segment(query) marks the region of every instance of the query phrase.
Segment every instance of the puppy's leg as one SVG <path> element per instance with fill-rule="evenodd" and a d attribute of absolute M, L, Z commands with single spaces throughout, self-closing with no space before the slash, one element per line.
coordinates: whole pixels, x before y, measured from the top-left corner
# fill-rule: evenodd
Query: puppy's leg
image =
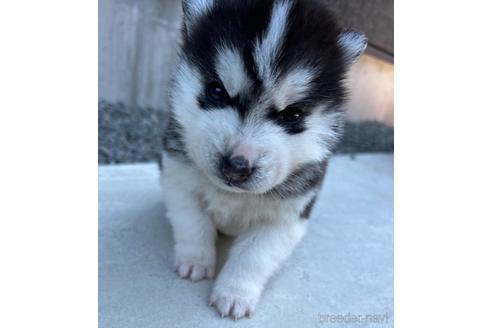
<path fill-rule="evenodd" d="M 193 281 L 197 281 L 205 278 L 212 279 L 215 272 L 215 244 L 216 230 L 210 218 L 201 211 L 198 200 L 189 185 L 192 178 L 193 180 L 193 172 L 186 172 L 181 163 L 181 167 L 176 167 L 173 162 L 168 159 L 165 163 L 165 167 L 162 179 L 167 210 L 167 215 L 172 226 L 174 238 L 175 260 L 175 271 L 183 278 L 188 278 Z"/>
<path fill-rule="evenodd" d="M 228 259 L 218 277 L 211 295 L 210 303 L 215 306 L 222 317 L 231 315 L 235 320 L 245 315 L 250 315 L 254 312 L 256 304 L 267 281 L 277 268 L 290 254 L 305 233 L 306 221 L 299 219 L 286 223 L 265 223 L 252 227 L 240 235 L 234 243 Z"/>

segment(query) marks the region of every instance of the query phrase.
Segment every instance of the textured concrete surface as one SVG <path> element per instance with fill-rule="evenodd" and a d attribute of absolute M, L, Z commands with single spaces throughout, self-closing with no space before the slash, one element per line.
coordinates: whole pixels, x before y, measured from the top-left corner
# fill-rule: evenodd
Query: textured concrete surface
<path fill-rule="evenodd" d="M 253 317 L 236 322 L 219 318 L 215 310 L 206 305 L 213 282 L 205 281 L 194 283 L 178 278 L 172 270 L 172 234 L 165 215 L 165 206 L 161 200 L 157 166 L 153 164 L 101 166 L 99 170 L 99 321 L 101 328 L 118 327 L 327 327 L 393 327 L 393 156 L 386 154 L 356 155 L 357 156 L 338 155 L 333 158 L 322 192 L 312 214 L 309 231 L 300 246 L 268 285 Z M 382 324 L 357 322 L 356 315 L 361 315 L 362 320 L 372 320 L 365 315 L 381 315 Z M 222 239 L 219 243 L 219 251 L 223 257 L 231 240 Z M 342 315 L 337 323 L 335 318 L 327 315 Z"/>

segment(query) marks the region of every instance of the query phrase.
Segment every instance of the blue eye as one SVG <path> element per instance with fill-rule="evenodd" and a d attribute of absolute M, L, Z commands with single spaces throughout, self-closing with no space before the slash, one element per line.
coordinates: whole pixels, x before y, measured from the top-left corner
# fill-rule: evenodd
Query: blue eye
<path fill-rule="evenodd" d="M 206 88 L 206 96 L 209 101 L 215 104 L 222 104 L 228 101 L 229 97 L 226 91 L 222 85 L 218 82 L 214 81 L 214 82 L 209 83 Z"/>

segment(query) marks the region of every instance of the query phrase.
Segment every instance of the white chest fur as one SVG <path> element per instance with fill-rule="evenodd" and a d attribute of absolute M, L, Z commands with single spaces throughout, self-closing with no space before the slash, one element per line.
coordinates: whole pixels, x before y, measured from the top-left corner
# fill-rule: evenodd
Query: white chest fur
<path fill-rule="evenodd" d="M 285 220 L 285 217 L 299 220 L 300 207 L 305 203 L 304 199 L 284 200 L 277 200 L 258 195 L 232 194 L 218 190 L 214 185 L 202 186 L 198 194 L 205 212 L 210 215 L 214 223 L 220 231 L 230 235 L 237 235 L 243 230 L 260 221 L 270 221 Z"/>

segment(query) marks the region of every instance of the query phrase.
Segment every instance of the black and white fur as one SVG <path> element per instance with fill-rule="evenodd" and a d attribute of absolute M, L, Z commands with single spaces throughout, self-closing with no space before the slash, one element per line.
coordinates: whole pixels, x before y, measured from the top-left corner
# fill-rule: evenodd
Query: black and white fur
<path fill-rule="evenodd" d="M 360 33 L 341 30 L 323 2 L 314 0 L 184 0 L 184 25 L 180 59 L 171 92 L 171 115 L 164 139 L 162 180 L 169 218 L 173 228 L 175 243 L 175 269 L 180 276 L 194 281 L 214 277 L 216 258 L 215 242 L 218 231 L 236 237 L 227 261 L 216 279 L 210 301 L 222 316 L 231 316 L 236 319 L 253 313 L 267 280 L 289 255 L 305 233 L 308 216 L 324 177 L 329 157 L 343 126 L 342 108 L 347 96 L 344 80 L 347 71 L 365 49 L 367 41 Z M 226 156 L 240 156 L 254 168 L 246 180 L 233 183 L 220 170 Z M 225 102 L 210 96 L 210 86 L 220 86 L 227 95 Z"/>

